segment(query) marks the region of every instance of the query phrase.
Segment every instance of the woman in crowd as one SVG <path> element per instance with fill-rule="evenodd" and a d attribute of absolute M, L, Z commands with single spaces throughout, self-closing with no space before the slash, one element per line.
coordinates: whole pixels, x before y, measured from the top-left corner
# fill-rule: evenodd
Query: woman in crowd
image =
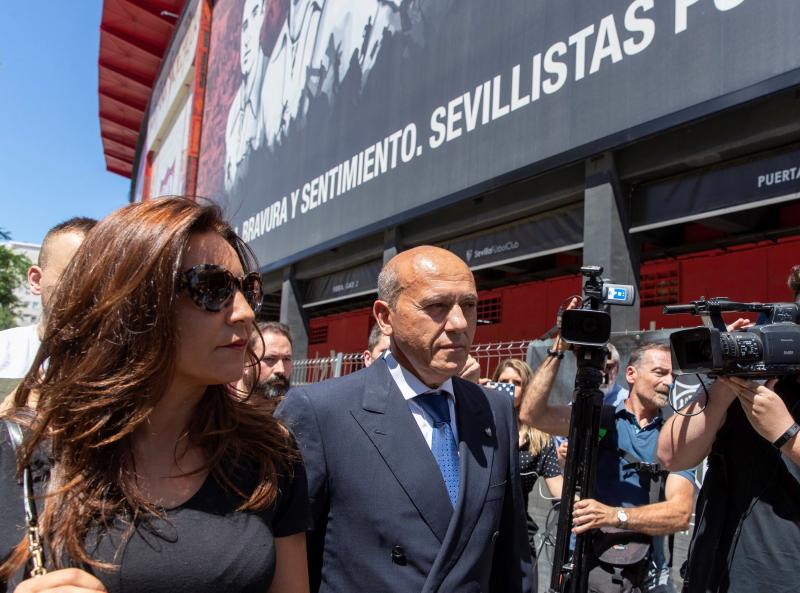
<path fill-rule="evenodd" d="M 110 215 L 90 232 L 57 286 L 39 354 L 18 393 L 10 418 L 24 427 L 24 440 L 15 452 L 6 426 L 0 424 L 0 582 L 19 593 L 54 591 L 243 592 L 308 593 L 305 545 L 308 505 L 304 471 L 291 436 L 268 412 L 228 386 L 241 377 L 245 363 L 258 364 L 247 343 L 262 296 L 260 275 L 251 253 L 214 208 L 177 197 L 128 206 Z M 27 465 L 37 487 L 38 526 L 45 552 L 46 575 L 30 578 L 31 550 L 24 531 L 23 490 L 16 478 Z M 31 390 L 39 394 L 36 413 L 24 407 Z M 35 372 L 47 358 L 44 374 Z"/>
<path fill-rule="evenodd" d="M 562 471 L 559 465 L 553 439 L 550 435 L 522 424 L 518 420 L 520 472 L 526 511 L 528 507 L 529 496 L 538 478 L 543 477 L 551 496 L 560 499 L 563 481 Z M 515 359 L 507 359 L 500 363 L 493 376 L 494 381 L 514 384 L 514 407 L 518 411 L 522 401 L 522 395 L 534 376 L 529 365 L 523 361 Z M 536 550 L 534 537 L 538 530 L 538 526 L 527 511 L 529 544 L 534 558 Z"/>

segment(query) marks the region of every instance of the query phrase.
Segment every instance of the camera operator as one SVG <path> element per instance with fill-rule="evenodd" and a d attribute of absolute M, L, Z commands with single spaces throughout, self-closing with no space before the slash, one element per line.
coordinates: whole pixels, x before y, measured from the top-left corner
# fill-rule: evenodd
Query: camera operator
<path fill-rule="evenodd" d="M 693 471 L 664 474 L 655 466 L 657 438 L 663 424 L 661 409 L 666 405 L 672 380 L 669 348 L 660 344 L 646 344 L 633 351 L 625 376 L 631 388 L 629 396 L 615 407 L 603 406 L 596 476 L 596 499 L 584 499 L 575 503 L 573 511 L 573 532 L 577 534 L 596 529 L 617 528 L 653 537 L 637 538 L 647 541 L 647 553 L 641 561 L 625 566 L 600 563 L 602 548 L 597 546 L 597 554 L 587 559 L 589 568 L 589 589 L 592 593 L 621 592 L 663 593 L 675 591 L 668 573 L 672 554 L 665 551 L 663 536 L 687 529 L 692 510 Z M 520 413 L 521 421 L 551 434 L 568 435 L 571 406 L 549 404 L 549 395 L 565 351 L 570 347 L 557 336 L 547 359 L 540 367 L 525 394 Z M 595 532 L 595 544 L 602 542 L 604 534 Z M 648 463 L 652 473 L 643 469 Z M 659 488 L 650 488 L 656 480 Z"/>
<path fill-rule="evenodd" d="M 690 547 L 684 591 L 692 593 L 749 593 L 753 591 L 795 591 L 799 589 L 796 568 L 800 553 L 800 440 L 796 435 L 800 413 L 800 387 L 797 376 L 787 376 L 777 381 L 772 379 L 763 385 L 737 377 L 720 378 L 712 386 L 705 402 L 702 397 L 668 420 L 659 438 L 658 459 L 669 469 L 692 468 L 708 455 L 708 469 L 697 503 L 695 529 Z"/>

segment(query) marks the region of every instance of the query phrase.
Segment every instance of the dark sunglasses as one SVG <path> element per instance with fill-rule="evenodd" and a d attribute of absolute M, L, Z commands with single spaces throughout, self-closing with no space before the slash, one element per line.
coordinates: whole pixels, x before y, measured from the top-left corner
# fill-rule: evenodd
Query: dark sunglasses
<path fill-rule="evenodd" d="M 237 289 L 242 293 L 251 309 L 256 313 L 260 309 L 263 295 L 261 276 L 258 272 L 253 272 L 239 279 L 222 266 L 211 264 L 199 264 L 182 273 L 178 281 L 178 291 L 186 289 L 193 302 L 199 307 L 212 312 L 219 312 L 228 304 L 233 297 Z"/>

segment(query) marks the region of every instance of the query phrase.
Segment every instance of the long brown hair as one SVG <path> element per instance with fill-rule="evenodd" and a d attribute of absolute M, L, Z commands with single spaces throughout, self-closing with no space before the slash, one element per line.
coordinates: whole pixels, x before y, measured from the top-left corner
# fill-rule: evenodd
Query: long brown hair
<path fill-rule="evenodd" d="M 504 369 L 509 368 L 518 374 L 521 380 L 521 388 L 523 394 L 526 390 L 533 378 L 533 372 L 530 366 L 526 362 L 516 359 L 506 359 L 500 363 L 494 373 L 493 380 L 497 382 Z M 520 423 L 519 434 L 527 441 L 529 452 L 534 456 L 541 452 L 551 441 L 550 435 L 532 427 Z"/>
<path fill-rule="evenodd" d="M 40 515 L 40 526 L 56 567 L 75 562 L 101 567 L 111 566 L 92 560 L 84 543 L 90 528 L 109 528 L 114 520 L 122 519 L 131 531 L 137 522 L 164 514 L 144 496 L 137 484 L 131 441 L 132 433 L 148 419 L 174 373 L 178 340 L 175 315 L 177 280 L 190 235 L 216 231 L 235 249 L 246 272 L 257 270 L 256 259 L 213 206 L 203 206 L 184 198 L 171 198 L 127 206 L 111 214 L 90 231 L 56 287 L 41 347 L 30 372 L 16 394 L 14 415 L 20 419 L 32 390 L 38 395 L 37 409 L 17 461 L 21 469 L 42 444 L 51 447 L 54 461 L 51 491 Z M 278 476 L 290 474 L 298 453 L 286 429 L 263 408 L 223 385 L 208 385 L 185 436 L 204 452 L 207 462 L 204 468 L 223 486 L 245 500 L 239 510 L 262 510 L 276 501 Z M 13 574 L 28 558 L 24 540 L 0 568 L 0 578 Z M 250 492 L 241 492 L 236 480 L 247 471 L 255 471 L 257 484 Z M 258 364 L 254 353 L 248 349 L 250 364 Z"/>

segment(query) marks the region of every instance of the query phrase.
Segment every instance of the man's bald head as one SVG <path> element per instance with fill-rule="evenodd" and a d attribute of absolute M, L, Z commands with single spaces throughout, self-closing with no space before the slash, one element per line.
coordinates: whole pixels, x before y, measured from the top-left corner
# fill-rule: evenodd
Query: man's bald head
<path fill-rule="evenodd" d="M 51 228 L 46 234 L 43 240 L 40 250 L 37 263 L 40 268 L 45 268 L 48 260 L 51 256 L 53 252 L 53 245 L 57 237 L 63 234 L 71 233 L 80 236 L 82 239 L 97 223 L 96 219 L 85 217 L 73 217 Z"/>
<path fill-rule="evenodd" d="M 433 246 L 421 246 L 399 253 L 385 265 L 378 278 L 378 299 L 387 302 L 391 308 L 395 308 L 401 292 L 411 284 L 423 278 L 441 274 L 448 276 L 456 274 L 467 274 L 473 277 L 466 263 L 460 258 L 448 250 Z"/>
<path fill-rule="evenodd" d="M 400 253 L 387 263 L 378 279 L 379 297 L 373 307 L 373 312 L 383 334 L 390 337 L 392 354 L 398 363 L 430 387 L 437 387 L 460 372 L 466 362 L 476 327 L 478 298 L 473 276 L 465 262 L 447 250 L 431 246 L 423 246 Z"/>
<path fill-rule="evenodd" d="M 94 218 L 75 217 L 57 225 L 49 230 L 43 240 L 39 255 L 37 264 L 30 266 L 28 273 L 28 280 L 32 294 L 41 296 L 44 315 L 46 315 L 50 305 L 50 298 L 62 274 L 87 234 L 97 222 Z"/>

